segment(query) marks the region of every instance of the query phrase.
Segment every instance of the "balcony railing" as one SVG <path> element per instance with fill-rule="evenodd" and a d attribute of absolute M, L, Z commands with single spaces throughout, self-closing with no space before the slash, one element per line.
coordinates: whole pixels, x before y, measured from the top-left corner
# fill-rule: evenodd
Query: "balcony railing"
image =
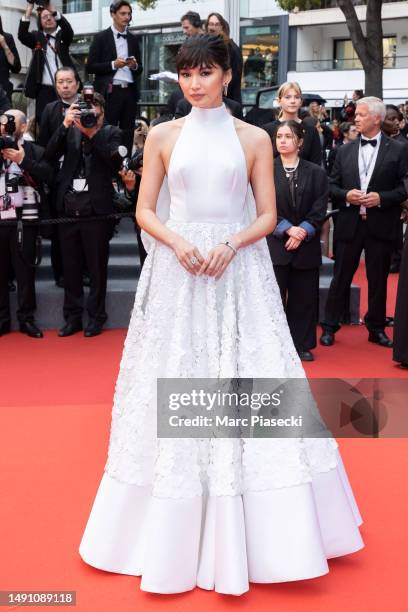
<path fill-rule="evenodd" d="M 342 59 L 311 60 L 299 61 L 292 63 L 289 68 L 290 71 L 303 72 L 328 71 L 341 70 L 361 70 L 362 67 L 358 59 L 352 58 L 346 58 Z M 384 56 L 383 60 L 385 69 L 394 68 L 408 68 L 408 56 Z"/>
<path fill-rule="evenodd" d="M 320 4 L 311 2 L 309 9 L 311 10 L 315 10 L 331 8 L 338 8 L 338 4 L 337 0 L 321 0 Z M 353 0 L 353 5 L 357 6 L 366 5 L 368 1 L 364 0 Z M 396 2 L 400 2 L 402 0 L 382 0 L 386 3 Z"/>

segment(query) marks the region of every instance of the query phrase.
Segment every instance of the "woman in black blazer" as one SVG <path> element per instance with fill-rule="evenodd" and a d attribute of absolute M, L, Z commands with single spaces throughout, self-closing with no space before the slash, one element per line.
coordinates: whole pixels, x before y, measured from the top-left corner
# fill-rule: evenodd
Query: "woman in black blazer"
<path fill-rule="evenodd" d="M 300 154 L 304 139 L 304 131 L 302 125 L 295 121 L 283 121 L 278 128 L 276 134 L 276 142 L 279 155 L 276 159 L 274 167 L 278 222 L 274 232 L 268 236 L 268 244 L 289 326 L 296 349 L 303 361 L 312 361 L 314 357 L 310 350 L 316 346 L 316 328 L 318 321 L 319 269 L 321 262 L 320 229 L 327 211 L 328 197 L 328 182 L 326 174 L 322 167 L 300 158 Z"/>
<path fill-rule="evenodd" d="M 307 120 L 302 121 L 299 117 L 299 112 L 302 105 L 302 92 L 298 83 L 294 82 L 286 82 L 281 85 L 278 91 L 277 97 L 280 108 L 278 119 L 260 126 L 268 133 L 271 139 L 275 158 L 279 155 L 276 145 L 276 132 L 281 122 L 291 120 L 298 122 L 303 127 L 304 133 L 303 145 L 300 153 L 300 157 L 316 164 L 321 165 L 322 161 L 322 149 L 317 129 Z"/>

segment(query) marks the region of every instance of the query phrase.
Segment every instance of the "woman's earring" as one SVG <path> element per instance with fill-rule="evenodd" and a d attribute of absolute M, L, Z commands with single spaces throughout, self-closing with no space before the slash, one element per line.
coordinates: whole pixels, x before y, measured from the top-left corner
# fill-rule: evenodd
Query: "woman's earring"
<path fill-rule="evenodd" d="M 223 90 L 223 96 L 226 97 L 228 92 L 228 83 L 224 83 Z"/>

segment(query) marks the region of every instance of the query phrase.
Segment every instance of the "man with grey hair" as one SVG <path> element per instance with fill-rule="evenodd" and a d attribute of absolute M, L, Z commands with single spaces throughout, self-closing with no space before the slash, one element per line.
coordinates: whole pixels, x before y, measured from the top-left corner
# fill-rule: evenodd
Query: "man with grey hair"
<path fill-rule="evenodd" d="M 18 293 L 18 304 L 17 317 L 21 332 L 35 338 L 41 338 L 43 334 L 35 323 L 34 316 L 36 306 L 35 291 L 35 269 L 33 265 L 35 255 L 37 228 L 30 220 L 38 216 L 38 209 L 41 205 L 39 194 L 41 181 L 52 182 L 53 172 L 51 166 L 43 160 L 43 149 L 34 143 L 22 139 L 27 126 L 27 119 L 20 110 L 10 109 L 0 119 L 0 127 L 2 140 L 0 148 L 0 337 L 10 331 L 10 309 L 8 289 L 8 282 L 11 263 L 16 276 Z M 17 225 L 3 222 L 23 219 L 24 225 L 22 244 L 18 246 L 17 235 Z"/>
<path fill-rule="evenodd" d="M 330 191 L 334 207 L 339 209 L 336 221 L 336 256 L 333 277 L 327 299 L 320 343 L 325 346 L 334 344 L 334 336 L 340 327 L 340 322 L 351 282 L 359 264 L 361 255 L 364 249 L 368 289 L 368 312 L 365 319 L 370 341 L 385 347 L 392 347 L 392 342 L 384 332 L 386 321 L 387 278 L 401 210 L 401 203 L 408 197 L 403 183 L 408 171 L 407 158 L 402 145 L 381 133 L 381 125 L 387 109 L 380 99 L 373 97 L 366 97 L 357 101 L 355 123 L 361 137 L 339 149 L 330 178 Z"/>

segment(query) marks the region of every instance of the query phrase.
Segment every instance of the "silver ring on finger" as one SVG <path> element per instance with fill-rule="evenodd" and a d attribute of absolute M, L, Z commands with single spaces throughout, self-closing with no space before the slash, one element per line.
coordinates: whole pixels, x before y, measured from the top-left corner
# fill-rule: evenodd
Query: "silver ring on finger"
<path fill-rule="evenodd" d="M 198 263 L 198 259 L 194 256 L 192 257 L 191 257 L 190 261 L 193 266 L 194 266 Z"/>

